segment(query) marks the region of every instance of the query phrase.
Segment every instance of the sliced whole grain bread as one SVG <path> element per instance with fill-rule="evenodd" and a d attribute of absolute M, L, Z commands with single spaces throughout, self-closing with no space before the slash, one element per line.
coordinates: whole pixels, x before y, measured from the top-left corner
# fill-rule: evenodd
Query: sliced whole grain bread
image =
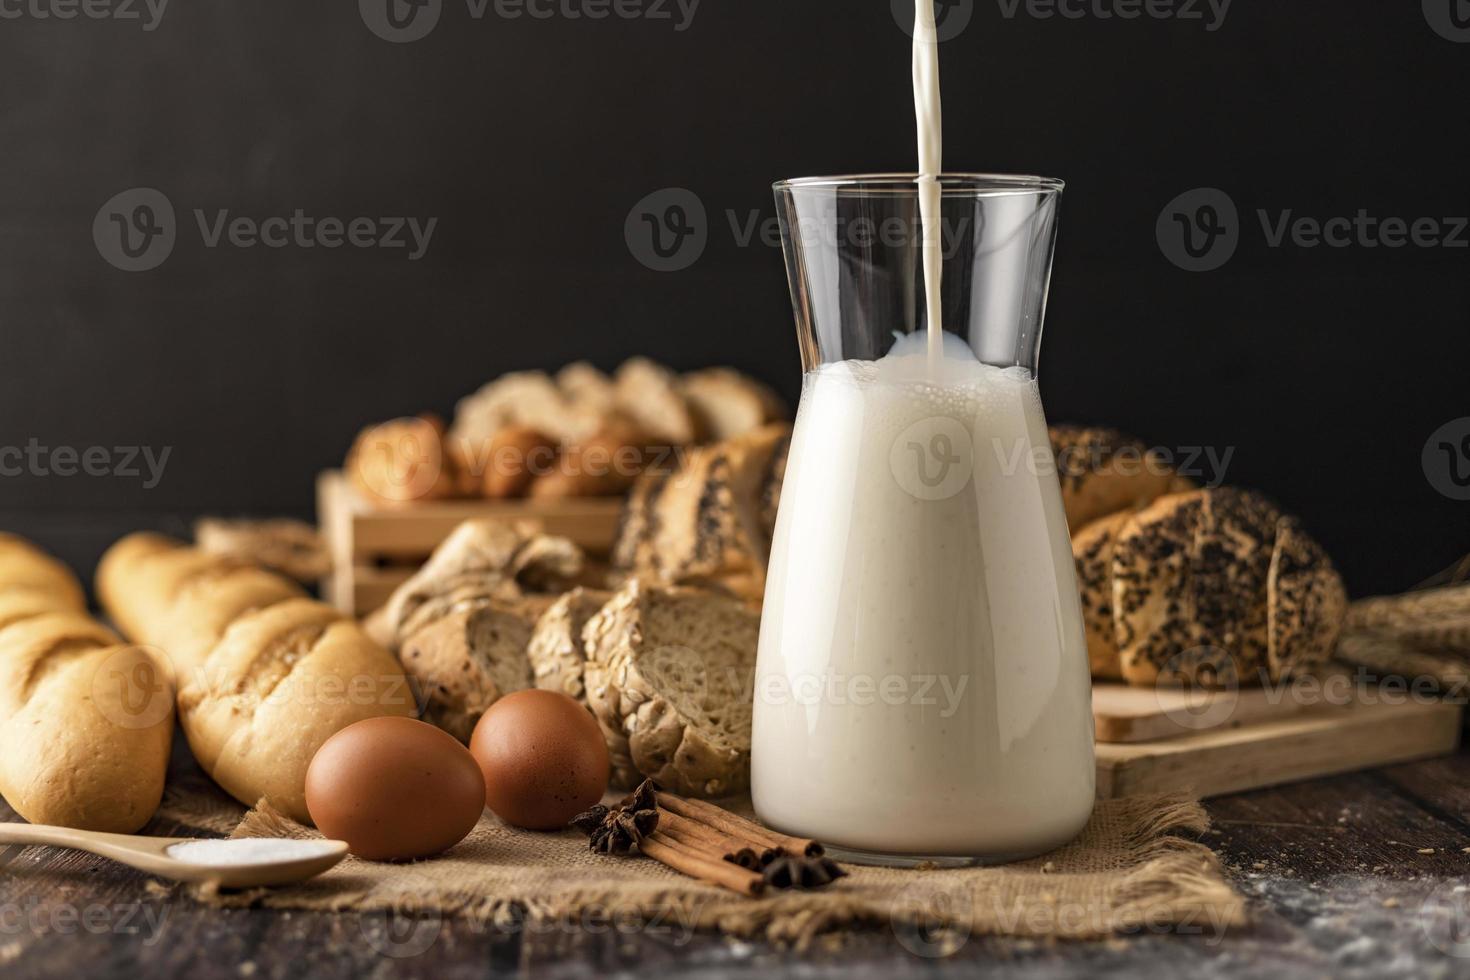
<path fill-rule="evenodd" d="M 542 689 L 559 691 L 586 703 L 584 678 L 586 662 L 583 633 L 587 621 L 612 598 L 613 592 L 582 587 L 577 587 L 556 600 L 538 620 L 527 649 L 533 673 L 535 686 Z"/>
<path fill-rule="evenodd" d="M 399 660 L 417 688 L 424 707 L 423 719 L 441 728 L 467 744 L 482 714 L 503 695 L 532 686 L 532 673 L 526 652 L 535 620 L 531 610 L 521 604 L 490 600 L 469 605 L 440 617 L 402 642 Z"/>
<path fill-rule="evenodd" d="M 760 615 L 739 600 L 688 590 L 646 585 L 635 577 L 587 621 L 582 637 L 587 654 L 586 681 L 588 704 L 607 738 L 617 785 L 629 787 L 646 777 L 683 796 L 718 797 L 741 791 L 748 787 L 753 676 Z"/>

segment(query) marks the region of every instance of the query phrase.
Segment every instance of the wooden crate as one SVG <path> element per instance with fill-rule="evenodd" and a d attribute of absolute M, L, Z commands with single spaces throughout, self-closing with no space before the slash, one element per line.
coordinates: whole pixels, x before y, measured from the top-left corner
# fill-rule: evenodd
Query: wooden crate
<path fill-rule="evenodd" d="M 595 558 L 605 558 L 613 544 L 622 508 L 622 498 L 591 498 L 560 501 L 447 501 L 396 509 L 377 506 L 355 490 L 340 470 L 323 472 L 317 482 L 318 517 L 331 556 L 333 572 L 322 582 L 323 598 L 352 615 L 363 616 L 381 606 L 451 532 L 466 519 L 538 520 L 550 533 L 571 539 Z"/>

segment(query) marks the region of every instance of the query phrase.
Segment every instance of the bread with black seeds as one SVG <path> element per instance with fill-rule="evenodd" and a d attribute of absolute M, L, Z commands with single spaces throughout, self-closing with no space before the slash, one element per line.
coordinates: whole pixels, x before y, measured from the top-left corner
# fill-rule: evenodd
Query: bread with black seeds
<path fill-rule="evenodd" d="M 1069 527 L 1075 532 L 1101 517 L 1121 511 L 1143 507 L 1164 494 L 1180 490 L 1179 478 L 1162 454 L 1149 448 L 1140 440 L 1109 428 L 1070 426 L 1054 426 L 1050 432 Z"/>
<path fill-rule="evenodd" d="M 1112 613 L 1122 675 L 1133 685 L 1185 682 L 1206 686 L 1253 685 L 1270 678 L 1273 682 L 1328 658 L 1347 610 L 1341 580 L 1323 551 L 1271 502 L 1252 492 L 1229 488 L 1169 495 L 1124 518 L 1115 532 L 1112 562 Z"/>
<path fill-rule="evenodd" d="M 1129 517 L 1129 512 L 1120 512 L 1092 522 L 1072 537 L 1072 544 L 1081 598 L 1085 634 L 1092 677 L 1119 681 L 1123 678 L 1112 610 L 1113 594 L 1113 556 L 1118 532 Z"/>

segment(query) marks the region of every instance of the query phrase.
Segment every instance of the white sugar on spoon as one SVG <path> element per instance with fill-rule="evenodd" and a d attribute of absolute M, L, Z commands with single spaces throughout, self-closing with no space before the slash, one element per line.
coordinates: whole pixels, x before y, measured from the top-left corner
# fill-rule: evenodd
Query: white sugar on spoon
<path fill-rule="evenodd" d="M 345 859 L 349 846 L 342 841 L 251 838 L 224 840 L 147 837 L 93 832 L 24 824 L 0 824 L 0 844 L 58 846 L 92 853 L 163 878 L 185 882 L 213 884 L 223 888 L 250 888 L 292 884 L 320 875 Z"/>

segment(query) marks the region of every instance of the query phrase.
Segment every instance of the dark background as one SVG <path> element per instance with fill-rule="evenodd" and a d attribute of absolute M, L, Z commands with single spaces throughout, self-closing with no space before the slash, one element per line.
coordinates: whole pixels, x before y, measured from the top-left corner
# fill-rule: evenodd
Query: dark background
<path fill-rule="evenodd" d="M 174 0 L 154 32 L 133 21 L 0 19 L 0 445 L 174 447 L 161 485 L 146 491 L 135 478 L 0 478 L 0 527 L 30 534 L 86 572 L 110 539 L 143 525 L 181 531 L 194 513 L 312 513 L 314 473 L 339 461 L 362 424 L 427 408 L 449 413 L 456 399 L 500 372 L 588 358 L 606 368 L 638 352 L 683 368 L 730 363 L 796 396 L 799 366 L 780 251 L 736 244 L 726 213 L 773 215 L 770 181 L 805 174 L 913 169 L 909 44 L 885 0 L 703 0 L 686 32 L 670 21 L 471 18 L 463 0 L 447 0 L 438 27 L 422 41 L 392 45 L 371 34 L 352 2 Z M 1216 32 L 1199 20 L 1005 17 L 997 0 L 978 0 L 970 26 L 942 49 L 949 169 L 1046 173 L 1068 180 L 1041 378 L 1051 419 L 1115 424 L 1160 445 L 1235 447 L 1229 481 L 1266 490 L 1302 516 L 1342 565 L 1354 593 L 1405 588 L 1470 550 L 1464 505 L 1436 492 L 1420 462 L 1429 433 L 1470 411 L 1470 250 L 1268 247 L 1254 212 L 1421 217 L 1469 215 L 1470 47 L 1435 34 L 1417 0 L 1236 1 Z M 415 215 L 440 219 L 426 258 L 410 263 L 402 250 L 204 248 L 192 218 L 194 207 L 248 215 Z M 179 244 L 161 268 L 131 275 L 104 263 L 90 236 L 94 214 L 114 194 L 137 185 L 162 189 L 179 212 Z M 638 264 L 623 240 L 624 217 L 645 194 L 673 185 L 695 190 L 710 212 L 710 246 L 692 269 L 661 275 Z M 1155 239 L 1155 219 L 1176 194 L 1205 185 L 1224 189 L 1242 210 L 1241 248 L 1219 272 L 1187 273 L 1167 262 Z"/>

